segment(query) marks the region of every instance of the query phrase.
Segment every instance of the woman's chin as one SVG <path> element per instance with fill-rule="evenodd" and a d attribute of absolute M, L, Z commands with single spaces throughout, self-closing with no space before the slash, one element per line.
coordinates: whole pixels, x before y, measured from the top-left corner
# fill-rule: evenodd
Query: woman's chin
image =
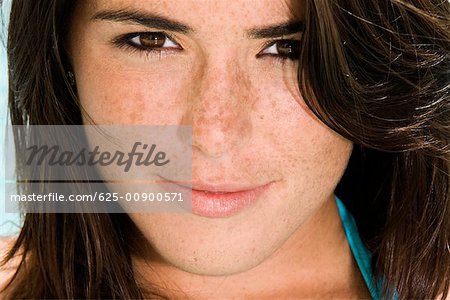
<path fill-rule="evenodd" d="M 175 268 L 185 272 L 206 276 L 222 276 L 235 274 L 247 271 L 257 266 L 267 259 L 275 250 L 279 248 L 290 234 L 291 229 L 286 229 L 277 232 L 286 232 L 286 235 L 266 234 L 270 229 L 268 223 L 261 227 L 249 226 L 245 229 L 245 224 L 240 224 L 234 228 L 225 226 L 221 227 L 205 226 L 193 228 L 191 224 L 190 231 L 186 225 L 171 226 L 165 223 L 165 230 L 155 230 L 162 225 L 161 220 L 151 222 L 147 219 L 142 220 L 138 218 L 134 220 L 141 229 L 146 239 L 151 246 L 145 258 L 157 268 Z M 150 225 L 149 223 L 160 224 L 160 226 Z"/>
<path fill-rule="evenodd" d="M 216 255 L 212 255 L 196 261 L 189 257 L 182 256 L 168 257 L 165 258 L 172 266 L 181 271 L 202 276 L 209 276 L 213 277 L 220 276 L 226 276 L 238 274 L 249 270 L 255 267 L 264 261 L 265 257 L 258 258 L 252 255 L 241 255 L 238 260 L 231 256 L 224 257 L 219 254 Z"/>

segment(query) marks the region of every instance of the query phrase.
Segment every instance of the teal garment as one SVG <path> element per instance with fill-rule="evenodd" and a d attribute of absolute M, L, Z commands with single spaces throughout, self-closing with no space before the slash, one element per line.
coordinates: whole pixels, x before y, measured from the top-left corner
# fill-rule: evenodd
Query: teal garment
<path fill-rule="evenodd" d="M 372 278 L 371 255 L 369 251 L 364 245 L 359 235 L 355 220 L 351 214 L 346 208 L 340 199 L 336 195 L 336 200 L 340 215 L 346 235 L 349 245 L 364 279 L 372 298 L 376 300 L 380 299 L 381 289 L 381 281 L 377 286 Z"/>

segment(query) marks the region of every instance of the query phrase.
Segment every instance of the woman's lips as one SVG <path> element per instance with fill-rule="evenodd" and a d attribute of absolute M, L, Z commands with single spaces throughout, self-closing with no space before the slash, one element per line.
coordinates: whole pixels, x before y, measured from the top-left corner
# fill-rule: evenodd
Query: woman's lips
<path fill-rule="evenodd" d="M 245 187 L 241 184 L 231 184 L 209 185 L 196 182 L 192 182 L 192 187 L 184 182 L 179 183 L 165 179 L 163 179 L 164 183 L 162 185 L 164 189 L 172 193 L 182 193 L 184 199 L 191 196 L 191 207 L 188 202 L 180 205 L 196 215 L 213 218 L 222 218 L 231 216 L 241 211 L 255 202 L 271 187 L 273 182 L 265 184 Z"/>

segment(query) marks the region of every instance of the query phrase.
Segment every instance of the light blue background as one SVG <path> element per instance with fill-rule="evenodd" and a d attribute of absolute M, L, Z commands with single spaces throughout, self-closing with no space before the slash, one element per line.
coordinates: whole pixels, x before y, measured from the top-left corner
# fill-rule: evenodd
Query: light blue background
<path fill-rule="evenodd" d="M 10 0 L 4 1 L 0 11 L 1 12 L 0 17 L 1 21 L 0 24 L 1 28 L 0 35 L 0 125 L 0 192 L 0 236 L 8 236 L 17 234 L 19 230 L 19 224 L 21 224 L 20 217 L 18 214 L 5 213 L 5 207 L 4 203 L 5 199 L 5 161 L 3 147 L 4 149 L 5 134 L 6 126 L 8 121 L 7 114 L 7 88 L 8 84 L 7 71 L 7 65 L 5 49 L 6 38 L 5 37 L 6 26 L 7 20 L 6 16 L 8 15 Z"/>

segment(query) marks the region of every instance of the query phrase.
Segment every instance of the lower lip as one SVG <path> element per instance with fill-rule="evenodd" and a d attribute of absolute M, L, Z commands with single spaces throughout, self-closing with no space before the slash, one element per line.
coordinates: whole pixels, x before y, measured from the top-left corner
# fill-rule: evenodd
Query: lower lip
<path fill-rule="evenodd" d="M 187 207 L 186 203 L 180 205 L 197 215 L 212 218 L 223 218 L 232 216 L 236 214 L 255 203 L 263 194 L 267 192 L 272 185 L 272 182 L 250 190 L 231 192 L 225 193 L 227 192 L 208 192 L 197 190 L 171 183 L 170 191 L 173 192 L 177 191 L 187 195 L 191 193 L 191 206 Z"/>

